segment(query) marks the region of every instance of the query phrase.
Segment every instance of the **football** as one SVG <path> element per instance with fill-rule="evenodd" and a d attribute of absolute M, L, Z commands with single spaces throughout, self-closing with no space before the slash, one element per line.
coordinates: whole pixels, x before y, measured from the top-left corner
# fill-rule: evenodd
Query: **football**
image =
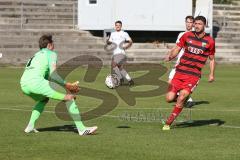
<path fill-rule="evenodd" d="M 105 80 L 105 83 L 108 88 L 113 89 L 119 86 L 120 84 L 120 78 L 115 74 L 111 74 L 107 76 Z"/>

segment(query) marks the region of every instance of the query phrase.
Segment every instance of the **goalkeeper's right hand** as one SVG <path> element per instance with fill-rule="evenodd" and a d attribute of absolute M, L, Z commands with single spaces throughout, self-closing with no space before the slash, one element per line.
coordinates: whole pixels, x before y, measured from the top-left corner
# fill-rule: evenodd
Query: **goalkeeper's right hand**
<path fill-rule="evenodd" d="M 73 83 L 66 83 L 65 86 L 66 90 L 71 93 L 75 93 L 74 94 L 78 92 L 79 92 L 80 88 L 79 85 L 79 81 L 77 81 Z"/>
<path fill-rule="evenodd" d="M 64 98 L 65 101 L 68 101 L 76 99 L 76 96 L 71 94 L 66 94 Z"/>

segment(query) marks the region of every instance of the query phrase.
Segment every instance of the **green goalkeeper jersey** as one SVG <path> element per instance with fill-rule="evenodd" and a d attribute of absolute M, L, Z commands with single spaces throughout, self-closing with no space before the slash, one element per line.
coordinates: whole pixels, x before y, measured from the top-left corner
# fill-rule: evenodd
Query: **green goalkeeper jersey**
<path fill-rule="evenodd" d="M 22 90 L 25 94 L 30 96 L 31 97 L 35 100 L 41 100 L 45 97 L 47 97 L 59 100 L 63 100 L 65 96 L 65 94 L 59 92 L 54 89 L 52 85 L 51 86 L 48 79 L 50 78 L 52 82 L 53 81 L 63 86 L 65 85 L 65 81 L 57 74 L 56 69 L 57 57 L 57 53 L 50 50 L 46 48 L 45 48 L 43 49 L 42 49 L 33 56 L 28 62 L 25 68 L 25 70 L 21 78 L 20 82 Z"/>
<path fill-rule="evenodd" d="M 57 57 L 57 53 L 46 48 L 43 48 L 34 55 L 28 62 L 25 68 L 25 70 L 22 77 L 20 82 L 21 84 L 21 86 L 32 84 L 32 85 L 40 83 L 43 79 L 47 80 L 50 78 L 54 81 L 63 86 L 65 83 L 65 81 L 57 74 L 55 70 L 56 70 Z"/>

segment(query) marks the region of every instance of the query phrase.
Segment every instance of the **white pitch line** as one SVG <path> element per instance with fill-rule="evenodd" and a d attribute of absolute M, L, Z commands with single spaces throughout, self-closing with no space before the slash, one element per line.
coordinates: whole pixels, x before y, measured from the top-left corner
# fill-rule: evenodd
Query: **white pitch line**
<path fill-rule="evenodd" d="M 121 106 L 119 107 L 114 108 L 114 110 L 159 110 L 157 111 L 162 110 L 172 110 L 172 108 L 141 108 L 137 107 L 139 108 L 134 107 L 126 108 L 121 108 Z M 202 111 L 217 112 L 240 112 L 240 110 L 217 110 L 205 109 L 191 108 L 193 112 L 194 111 Z M 19 105 L 21 106 L 9 106 L 12 107 L 8 109 L 10 109 L 16 107 L 17 107 L 17 109 L 20 107 L 24 107 L 29 108 L 27 107 L 31 108 L 30 107 L 32 108 L 32 106 L 27 106 L 21 105 L 23 106 Z M 92 107 L 79 107 L 79 109 L 95 109 Z M 50 108 L 48 107 L 53 108 L 57 106 L 55 106 L 46 106 L 46 108 Z M 184 109 L 188 109 L 190 108 L 186 108 Z M 1 110 L 1 106 L 0 108 Z M 5 106 L 4 108 L 6 108 Z"/>
<path fill-rule="evenodd" d="M 0 108 L 0 110 L 16 111 L 18 111 L 30 112 L 33 110 L 19 109 L 14 108 L 16 109 L 12 108 Z M 221 125 L 218 127 L 229 128 L 236 129 L 240 129 L 240 126 L 226 125 Z M 104 117 L 117 118 L 121 118 L 119 116 L 109 115 L 103 115 L 100 117 Z M 52 111 L 44 111 L 45 113 L 49 113 L 53 114 L 56 112 Z M 214 125 L 209 125 L 212 126 L 216 126 Z"/>
<path fill-rule="evenodd" d="M 240 129 L 240 126 L 225 125 L 223 124 L 224 125 L 220 125 L 220 127 L 229 128 L 231 128 Z"/>
<path fill-rule="evenodd" d="M 23 107 L 26 108 L 33 108 L 33 106 L 21 105 L 17 105 L 19 106 L 11 106 L 9 107 L 16 108 L 16 107 L 19 108 Z M 48 105 L 44 108 L 54 108 L 57 106 L 55 105 Z M 84 109 L 87 108 L 85 109 L 93 108 L 91 107 L 80 107 Z M 0 108 L 1 108 L 1 107 L 0 106 Z"/>
<path fill-rule="evenodd" d="M 27 112 L 31 112 L 32 110 L 21 109 L 13 108 L 0 108 L 0 110 L 16 111 L 22 111 Z M 119 118 L 119 116 L 109 115 L 101 115 L 104 117 L 110 117 L 115 118 Z M 44 111 L 44 113 L 48 113 L 55 114 L 55 111 Z M 65 113 L 67 112 L 63 112 L 61 113 Z M 60 113 L 62 112 L 57 112 Z"/>
<path fill-rule="evenodd" d="M 20 111 L 31 112 L 32 110 L 21 109 L 17 108 L 0 108 L 0 110 L 4 110 L 15 111 Z M 52 111 L 45 111 L 43 112 L 52 113 L 50 112 L 55 113 Z"/>

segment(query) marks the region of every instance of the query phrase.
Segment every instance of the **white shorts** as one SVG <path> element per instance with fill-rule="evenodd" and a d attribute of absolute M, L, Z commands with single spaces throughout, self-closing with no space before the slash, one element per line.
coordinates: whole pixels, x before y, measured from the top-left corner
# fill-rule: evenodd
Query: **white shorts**
<path fill-rule="evenodd" d="M 116 54 L 112 56 L 112 61 L 119 65 L 124 65 L 122 64 L 126 63 L 127 58 L 125 54 Z"/>
<path fill-rule="evenodd" d="M 172 80 L 176 72 L 176 69 L 174 67 L 169 74 L 169 77 L 168 78 Z"/>

